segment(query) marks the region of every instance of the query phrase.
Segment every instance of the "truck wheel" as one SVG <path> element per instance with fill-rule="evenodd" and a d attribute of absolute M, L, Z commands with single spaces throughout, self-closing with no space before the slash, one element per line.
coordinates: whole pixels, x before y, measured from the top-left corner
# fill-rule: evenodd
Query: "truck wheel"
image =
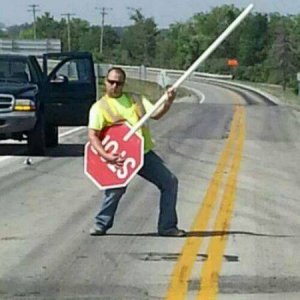
<path fill-rule="evenodd" d="M 58 127 L 56 126 L 51 125 L 47 124 L 45 128 L 46 144 L 47 147 L 56 147 L 58 144 Z"/>
<path fill-rule="evenodd" d="M 41 156 L 45 155 L 46 149 L 46 148 L 45 125 L 43 124 L 45 124 L 43 116 L 39 116 L 34 128 L 30 131 L 28 133 L 28 150 L 30 155 L 37 155 Z"/>

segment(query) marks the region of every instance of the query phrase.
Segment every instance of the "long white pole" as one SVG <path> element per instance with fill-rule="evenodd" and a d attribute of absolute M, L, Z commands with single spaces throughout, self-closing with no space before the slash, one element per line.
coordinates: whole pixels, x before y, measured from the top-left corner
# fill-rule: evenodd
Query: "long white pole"
<path fill-rule="evenodd" d="M 243 20 L 250 12 L 253 9 L 254 5 L 250 4 L 227 28 L 206 50 L 188 69 L 172 86 L 171 88 L 174 89 L 178 88 L 197 67 L 208 58 L 211 53 L 228 37 L 231 33 Z M 133 127 L 131 129 L 124 137 L 124 141 L 128 141 L 133 134 L 148 120 L 151 116 L 167 99 L 167 93 L 164 93 L 161 98 L 157 101 L 150 111 L 141 118 L 137 124 Z"/>

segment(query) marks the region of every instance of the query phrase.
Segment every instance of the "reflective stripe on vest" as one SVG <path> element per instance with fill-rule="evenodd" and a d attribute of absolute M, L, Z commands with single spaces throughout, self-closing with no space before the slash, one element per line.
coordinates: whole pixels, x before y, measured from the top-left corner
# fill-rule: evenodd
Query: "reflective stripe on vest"
<path fill-rule="evenodd" d="M 108 95 L 104 95 L 98 102 L 98 108 L 102 110 L 104 116 L 109 122 L 114 123 L 125 121 L 125 120 L 119 113 L 115 107 L 109 100 L 107 96 Z M 145 109 L 143 105 L 141 97 L 137 94 L 125 94 L 125 96 L 133 102 L 135 111 L 139 118 L 139 119 L 143 117 L 146 113 Z"/>
<path fill-rule="evenodd" d="M 102 112 L 105 118 L 106 119 L 111 123 L 117 123 L 125 120 L 122 118 L 116 109 L 110 102 L 105 95 L 98 101 L 98 108 L 101 109 Z"/>
<path fill-rule="evenodd" d="M 135 110 L 137 114 L 140 117 L 138 118 L 142 118 L 146 113 L 144 106 L 142 102 L 141 96 L 137 94 L 133 94 L 133 93 L 129 95 L 132 96 L 128 98 L 131 98 L 132 99 L 135 105 Z M 128 95 L 126 96 L 128 97 Z"/>

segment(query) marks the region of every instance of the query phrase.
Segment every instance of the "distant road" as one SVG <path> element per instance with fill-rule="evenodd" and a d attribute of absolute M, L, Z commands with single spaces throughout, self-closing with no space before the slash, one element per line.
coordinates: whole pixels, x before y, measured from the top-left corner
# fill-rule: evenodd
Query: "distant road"
<path fill-rule="evenodd" d="M 1 157 L 25 150 L 25 146 L 0 144 L 0 299 L 112 299 L 116 300 L 173 299 L 267 300 L 300 300 L 300 218 L 300 171 L 300 120 L 289 107 L 271 106 L 252 95 L 245 99 L 238 93 L 216 86 L 200 83 L 186 83 L 191 87 L 200 91 L 206 98 L 202 105 L 197 97 L 175 103 L 168 114 L 161 121 L 150 123 L 156 142 L 156 150 L 177 175 L 180 181 L 178 205 L 179 225 L 188 231 L 188 238 L 165 238 L 156 236 L 156 225 L 158 214 L 158 191 L 151 185 L 136 177 L 130 185 L 126 196 L 121 200 L 113 229 L 105 237 L 90 237 L 88 232 L 100 203 L 101 193 L 83 174 L 83 146 L 87 139 L 85 127 L 61 138 L 61 145 L 55 149 L 49 150 L 46 157 L 33 157 L 31 166 L 24 164 L 25 154 L 1 161 Z"/>

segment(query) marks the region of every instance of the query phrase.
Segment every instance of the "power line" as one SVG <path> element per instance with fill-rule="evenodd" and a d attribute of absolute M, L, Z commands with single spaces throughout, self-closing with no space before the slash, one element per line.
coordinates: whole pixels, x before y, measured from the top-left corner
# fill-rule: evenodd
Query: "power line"
<path fill-rule="evenodd" d="M 103 47 L 104 31 L 104 23 L 105 15 L 109 14 L 107 12 L 108 10 L 112 10 L 112 8 L 103 7 L 99 8 L 100 7 L 96 7 L 97 10 L 100 10 L 101 20 L 101 31 L 100 38 L 99 53 L 102 54 L 103 52 Z"/>
<path fill-rule="evenodd" d="M 29 5 L 27 6 L 31 8 L 32 9 L 28 9 L 28 11 L 33 13 L 33 27 L 34 39 L 35 41 L 37 37 L 36 32 L 36 12 L 41 11 L 38 9 L 36 9 L 40 6 L 36 4 L 31 4 L 33 5 Z"/>
<path fill-rule="evenodd" d="M 70 24 L 71 16 L 73 16 L 76 14 L 66 13 L 65 14 L 61 14 L 62 16 L 66 16 L 67 18 L 67 31 L 68 39 L 67 37 L 68 41 L 68 50 L 70 53 L 71 49 L 71 33 Z"/>

